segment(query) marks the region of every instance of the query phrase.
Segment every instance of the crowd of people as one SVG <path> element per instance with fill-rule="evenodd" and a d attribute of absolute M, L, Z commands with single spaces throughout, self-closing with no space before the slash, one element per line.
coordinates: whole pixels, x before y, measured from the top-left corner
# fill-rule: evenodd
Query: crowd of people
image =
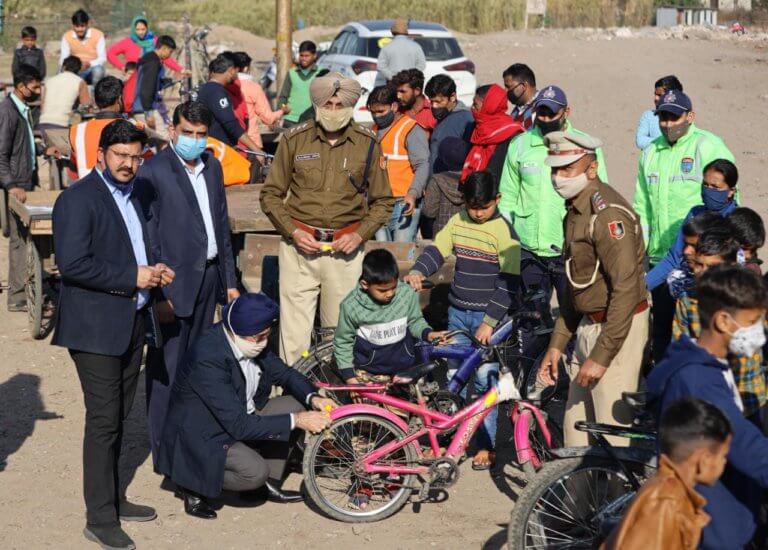
<path fill-rule="evenodd" d="M 767 395 L 764 361 L 766 292 L 758 254 L 766 239 L 762 217 L 740 203 L 738 161 L 720 137 L 697 127 L 693 101 L 671 74 L 654 82 L 654 108 L 642 114 L 635 139 L 641 152 L 632 202 L 610 185 L 601 140 L 574 128 L 565 82 L 539 87 L 533 69 L 516 62 L 499 75 L 501 84 L 480 85 L 470 107 L 458 100 L 452 77 L 438 73 L 425 82 L 423 58 L 403 19 L 393 23 L 393 42 L 381 50 L 380 83 L 366 97 L 373 127 L 353 121 L 362 90 L 358 81 L 317 68 L 317 46 L 303 42 L 274 109 L 250 74 L 252 59 L 246 52 L 224 52 L 211 61 L 209 81 L 200 87 L 197 100 L 180 103 L 168 117 L 161 96 L 165 71 L 186 72 L 173 60 L 174 38 L 154 35 L 145 16 L 134 18 L 130 36 L 109 46 L 81 9 L 62 40 L 58 73 L 48 77 L 34 28 L 25 27 L 13 63 L 13 89 L 0 107 L 0 184 L 21 203 L 36 184 L 37 156 L 69 154 L 75 182 L 60 194 L 53 211 L 54 244 L 61 285 L 53 344 L 68 348 L 80 378 L 86 407 L 83 469 L 87 538 L 108 548 L 134 548 L 119 522 L 154 520 L 154 509 L 127 501 L 118 473 L 122 424 L 133 403 L 145 346 L 148 424 L 154 470 L 173 482 L 188 514 L 210 520 L 217 516 L 209 501 L 223 491 L 254 492 L 283 503 L 302 499 L 280 487 L 301 430 L 316 434 L 328 426 L 335 402 L 319 395 L 306 377 L 291 367 L 309 347 L 314 326 L 335 327 L 334 356 L 339 375 L 349 384 L 390 382 L 414 363 L 414 341 L 446 340 L 446 333 L 426 323 L 415 292 L 453 256 L 456 260 L 445 329 L 468 331 L 486 345 L 500 321 L 521 306 L 522 294 L 540 288 L 546 297 L 534 307 L 551 316 L 550 297 L 556 295 L 559 315 L 535 383 L 542 387 L 569 380 L 563 425 L 565 446 L 589 445 L 586 434 L 573 428 L 578 419 L 629 426 L 633 417 L 620 396 L 647 387 L 659 423 L 660 473 L 641 490 L 605 548 L 743 548 L 752 541 L 768 479 L 768 444 L 762 427 Z M 261 208 L 279 234 L 279 303 L 262 294 L 242 292 L 235 265 L 224 188 L 229 172 L 210 150 L 212 142 L 260 154 L 263 148 L 258 124 L 283 125 L 283 133 L 261 195 Z M 11 222 L 8 310 L 25 311 L 25 226 Z M 385 250 L 362 251 L 367 240 L 411 242 L 420 237 L 433 239 L 402 277 L 394 256 Z M 496 414 L 491 414 L 476 435 L 474 469 L 492 469 L 496 460 Z M 498 382 L 499 365 L 490 361 L 476 372 L 473 390 L 482 394 Z M 62 144 L 42 152 L 33 135 L 33 128 L 65 131 Z M 73 106 L 95 103 L 95 118 L 70 125 Z M 350 506 L 365 508 L 366 494 L 351 494 Z M 280 327 L 276 354 L 268 344 L 274 327 Z M 46 82 L 39 122 L 32 115 Z M 124 75 L 106 76 L 107 61 Z M 274 384 L 286 394 L 270 398 Z"/>

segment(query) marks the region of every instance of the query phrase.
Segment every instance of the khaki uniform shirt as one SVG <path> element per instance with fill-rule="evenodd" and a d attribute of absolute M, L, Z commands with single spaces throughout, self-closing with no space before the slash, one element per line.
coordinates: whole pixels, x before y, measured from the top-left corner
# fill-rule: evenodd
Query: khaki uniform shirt
<path fill-rule="evenodd" d="M 600 182 L 592 183 L 569 204 L 564 223 L 564 253 L 569 281 L 569 291 L 556 324 L 550 346 L 563 351 L 585 313 L 606 312 L 606 319 L 600 335 L 590 355 L 590 359 L 607 368 L 622 346 L 628 333 L 638 304 L 648 298 L 644 277 L 645 248 L 639 219 L 627 201 L 613 188 Z"/>
<path fill-rule="evenodd" d="M 261 208 L 284 238 L 290 239 L 296 227 L 292 219 L 317 228 L 339 229 L 360 221 L 357 233 L 366 241 L 390 218 L 394 203 L 386 171 L 383 166 L 381 150 L 374 132 L 352 121 L 333 146 L 329 143 L 323 130 L 313 120 L 294 127 L 284 134 L 261 194 Z M 375 142 L 369 167 L 367 193 L 357 190 L 363 185 L 366 160 L 371 140 Z"/>

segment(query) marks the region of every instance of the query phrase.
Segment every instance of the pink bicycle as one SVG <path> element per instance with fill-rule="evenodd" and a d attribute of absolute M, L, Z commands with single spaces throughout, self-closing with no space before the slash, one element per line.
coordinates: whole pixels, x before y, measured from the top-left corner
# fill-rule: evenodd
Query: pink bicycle
<path fill-rule="evenodd" d="M 500 384 L 452 415 L 429 408 L 427 400 L 421 393 L 417 382 L 435 368 L 436 363 L 428 363 L 411 368 L 397 377 L 399 383 L 414 385 L 417 396 L 415 403 L 385 393 L 387 385 L 333 385 L 317 383 L 318 387 L 336 392 L 355 391 L 361 398 L 384 405 L 355 404 L 342 406 L 331 412 L 333 422 L 325 432 L 310 438 L 305 449 L 303 469 L 308 497 L 328 516 L 344 522 L 372 522 L 384 519 L 398 512 L 405 504 L 413 491 L 419 490 L 420 500 L 426 500 L 431 489 L 444 489 L 453 485 L 459 477 L 459 463 L 473 435 L 489 412 L 502 401 L 521 398 L 512 377 L 502 376 Z M 437 437 L 455 431 L 443 453 Z M 420 419 L 419 428 L 412 427 L 399 413 Z"/>

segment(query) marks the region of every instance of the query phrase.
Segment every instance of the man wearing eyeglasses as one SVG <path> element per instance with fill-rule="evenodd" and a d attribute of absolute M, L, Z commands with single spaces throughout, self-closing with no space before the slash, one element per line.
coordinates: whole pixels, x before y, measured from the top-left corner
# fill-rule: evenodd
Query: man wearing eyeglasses
<path fill-rule="evenodd" d="M 137 384 L 145 340 L 157 343 L 157 321 L 150 292 L 171 283 L 175 273 L 163 263 L 155 263 L 146 235 L 146 222 L 134 193 L 134 180 L 147 135 L 126 120 L 116 120 L 105 127 L 101 134 L 95 169 L 61 194 L 54 205 L 53 220 L 54 250 L 62 279 L 53 344 L 68 348 L 77 369 L 83 391 L 86 411 L 83 451 L 83 472 L 87 522 L 84 532 L 86 538 L 107 548 L 132 549 L 136 545 L 121 528 L 120 521 L 151 521 L 157 516 L 153 508 L 128 502 L 117 475 L 123 423 L 131 408 Z"/>
<path fill-rule="evenodd" d="M 163 347 L 151 347 L 148 353 L 146 373 L 149 429 L 153 458 L 156 462 L 171 391 L 178 366 L 188 349 L 213 321 L 216 303 L 225 304 L 239 295 L 235 271 L 221 165 L 211 152 L 206 150 L 207 138 L 213 119 L 211 111 L 200 102 L 188 102 L 178 105 L 173 114 L 173 125 L 169 130 L 171 141 L 169 147 L 147 161 L 137 179 L 137 192 L 148 219 L 148 235 L 157 258 L 169 265 L 177 275 L 173 283 L 163 289 L 158 308 Z"/>

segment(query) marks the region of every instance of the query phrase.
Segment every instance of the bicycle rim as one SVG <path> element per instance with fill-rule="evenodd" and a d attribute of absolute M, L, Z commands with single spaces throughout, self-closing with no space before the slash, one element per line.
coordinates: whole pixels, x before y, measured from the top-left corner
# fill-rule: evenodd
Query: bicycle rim
<path fill-rule="evenodd" d="M 633 492 L 630 482 L 623 473 L 608 466 L 590 466 L 565 474 L 553 482 L 538 499 L 528 517 L 525 527 L 525 536 L 524 549 L 588 549 L 595 548 L 605 534 L 600 528 L 604 520 L 603 513 L 606 509 L 611 509 L 611 514 L 621 514 L 625 508 L 617 509 L 613 504 L 620 499 L 628 504 L 627 494 Z"/>
<path fill-rule="evenodd" d="M 369 415 L 356 415 L 339 420 L 310 444 L 305 459 L 304 474 L 310 496 L 321 509 L 337 519 L 355 521 L 382 519 L 395 512 L 404 504 L 410 494 L 412 475 L 389 476 L 385 474 L 356 474 L 354 470 L 355 463 L 375 449 L 406 436 L 402 430 L 387 420 Z M 395 450 L 377 461 L 376 465 L 414 465 L 416 458 L 414 449 L 411 445 Z"/>

